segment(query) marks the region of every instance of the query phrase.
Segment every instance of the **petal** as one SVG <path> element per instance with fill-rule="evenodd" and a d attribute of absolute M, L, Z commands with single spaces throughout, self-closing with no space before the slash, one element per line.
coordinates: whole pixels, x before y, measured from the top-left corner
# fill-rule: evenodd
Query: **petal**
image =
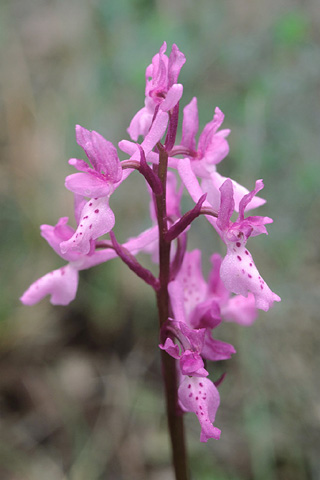
<path fill-rule="evenodd" d="M 157 93 L 157 91 L 167 91 L 167 81 L 168 83 L 167 75 L 168 57 L 164 54 L 168 45 L 164 41 L 158 53 L 154 56 L 152 60 L 152 64 L 147 67 L 146 72 L 146 80 L 147 78 L 145 96 L 152 95 L 154 89 Z M 151 81 L 147 79 L 151 76 Z"/>
<path fill-rule="evenodd" d="M 214 135 L 211 140 L 206 149 L 204 153 L 203 159 L 209 164 L 218 164 L 228 155 L 229 151 L 229 145 L 226 139 L 218 135 Z"/>
<path fill-rule="evenodd" d="M 206 442 L 210 438 L 219 439 L 220 437 L 221 431 L 212 425 L 215 419 L 216 413 L 220 403 L 219 392 L 213 383 L 207 378 L 186 377 L 181 384 L 178 391 L 179 402 L 181 407 L 184 411 L 194 412 L 198 417 L 201 427 L 201 431 L 200 442 Z"/>
<path fill-rule="evenodd" d="M 195 136 L 198 130 L 199 126 L 197 99 L 195 96 L 188 105 L 187 104 L 183 110 L 182 134 L 181 145 L 195 152 L 196 146 Z"/>
<path fill-rule="evenodd" d="M 113 228 L 115 221 L 114 215 L 109 206 L 109 197 L 103 197 L 101 198 L 89 200 L 84 207 L 81 214 L 81 222 L 73 236 L 67 241 L 60 243 L 61 252 L 65 253 L 70 250 L 74 250 L 79 251 L 83 254 L 88 254 L 91 247 L 91 241 L 96 239 L 106 233 L 107 233 Z"/>
<path fill-rule="evenodd" d="M 132 119 L 130 124 L 127 130 L 132 140 L 137 141 L 140 135 L 144 136 L 148 133 L 152 120 L 153 116 L 153 112 L 150 108 L 144 107 L 138 111 Z"/>
<path fill-rule="evenodd" d="M 213 118 L 204 128 L 199 138 L 198 147 L 198 151 L 201 157 L 204 157 L 207 149 L 212 140 L 212 138 L 222 124 L 224 119 L 224 115 L 220 109 L 216 106 L 215 111 Z"/>
<path fill-rule="evenodd" d="M 206 371 L 204 367 L 204 363 L 199 353 L 188 350 L 181 356 L 180 361 L 180 367 L 182 375 L 190 375 L 198 377 L 205 377 L 210 374 Z"/>
<path fill-rule="evenodd" d="M 166 195 L 167 211 L 167 217 L 177 218 L 181 216 L 180 211 L 180 206 L 182 194 L 183 192 L 181 188 L 177 191 L 177 179 L 175 173 L 169 170 L 167 173 Z"/>
<path fill-rule="evenodd" d="M 122 175 L 122 170 L 116 149 L 111 142 L 108 141 L 96 131 L 89 131 L 79 125 L 76 125 L 76 136 L 77 142 L 84 150 L 95 170 L 99 173 L 103 173 L 106 175 L 107 179 L 114 183 L 120 180 Z"/>
<path fill-rule="evenodd" d="M 190 252 L 186 252 L 182 266 L 176 278 L 182 287 L 184 300 L 184 306 L 187 318 L 198 303 L 202 302 L 206 298 L 207 286 L 202 274 L 201 257 L 201 251 L 197 249 Z"/>
<path fill-rule="evenodd" d="M 68 252 L 64 254 L 61 253 L 60 244 L 63 241 L 67 241 L 72 237 L 74 233 L 74 229 L 67 224 L 68 220 L 68 217 L 64 217 L 59 219 L 58 223 L 54 226 L 46 225 L 41 225 L 40 229 L 41 231 L 41 235 L 49 244 L 53 248 L 55 252 L 63 258 L 68 261 L 77 260 L 79 257 L 79 253 L 73 252 Z"/>
<path fill-rule="evenodd" d="M 256 181 L 255 188 L 247 194 L 243 196 L 239 204 L 239 219 L 240 221 L 244 219 L 244 214 L 245 210 L 249 203 L 251 203 L 255 196 L 260 190 L 264 188 L 263 179 L 262 181 L 261 179 Z"/>
<path fill-rule="evenodd" d="M 176 44 L 174 44 L 173 43 L 171 52 L 169 57 L 168 68 L 168 87 L 169 87 L 176 83 L 181 69 L 184 64 L 186 61 L 185 55 L 180 51 Z"/>
<path fill-rule="evenodd" d="M 220 206 L 218 215 L 217 224 L 221 231 L 227 231 L 229 227 L 231 217 L 234 211 L 233 187 L 230 179 L 227 179 L 220 188 L 221 198 Z"/>
<path fill-rule="evenodd" d="M 86 197 L 105 197 L 109 195 L 113 185 L 109 182 L 98 176 L 93 172 L 92 174 L 88 173 L 78 173 L 72 174 L 66 177 L 65 182 L 65 187 L 69 190 L 79 195 Z"/>
<path fill-rule="evenodd" d="M 160 110 L 157 115 L 150 129 L 142 143 L 141 146 L 143 148 L 145 155 L 148 160 L 148 156 L 151 151 L 160 140 L 163 136 L 167 127 L 169 117 L 168 113 L 164 112 Z M 137 146 L 136 146 L 135 150 L 130 159 L 140 161 L 140 152 Z M 121 148 L 127 151 L 131 148 L 128 143 L 122 140 L 120 149 Z"/>
<path fill-rule="evenodd" d="M 244 297 L 240 295 L 237 295 L 229 299 L 229 300 L 221 309 L 221 313 L 224 321 L 230 322 L 234 322 L 244 326 L 249 326 L 253 324 L 257 317 L 258 313 L 255 303 L 255 298 L 252 293 L 248 293 L 248 297 Z"/>
<path fill-rule="evenodd" d="M 175 280 L 176 281 L 171 281 L 168 285 L 168 290 L 170 298 L 170 301 L 173 312 L 174 317 L 176 321 L 180 322 L 184 322 L 186 321 L 184 305 L 184 300 L 183 287 L 180 282 Z"/>
<path fill-rule="evenodd" d="M 191 313 L 189 320 L 190 325 L 195 328 L 216 328 L 221 322 L 220 305 L 219 307 L 218 299 L 210 298 L 204 301 L 197 304 Z"/>
<path fill-rule="evenodd" d="M 180 84 L 176 84 L 171 87 L 167 93 L 165 100 L 161 103 L 161 107 L 160 105 L 161 110 L 166 112 L 173 109 L 175 105 L 179 102 L 182 96 L 183 92 L 183 86 Z"/>
<path fill-rule="evenodd" d="M 92 171 L 92 170 L 84 160 L 74 158 L 70 158 L 68 162 L 70 165 L 74 166 L 77 170 L 85 172 L 89 172 Z"/>
<path fill-rule="evenodd" d="M 222 263 L 220 270 L 221 279 L 228 290 L 236 294 L 239 294 L 246 297 L 248 292 L 252 292 L 255 298 L 257 308 L 267 311 L 273 305 L 274 301 L 281 301 L 280 297 L 273 292 L 271 290 L 260 275 L 255 265 L 251 255 L 244 245 L 239 242 L 229 245 L 227 254 Z"/>
<path fill-rule="evenodd" d="M 209 331 L 205 338 L 204 346 L 202 350 L 202 354 L 205 359 L 212 361 L 218 361 L 225 360 L 231 358 L 231 355 L 236 353 L 236 351 L 232 345 L 222 341 L 215 339 L 211 337 L 210 333 Z"/>
<path fill-rule="evenodd" d="M 212 268 L 209 275 L 208 284 L 208 289 L 211 295 L 218 297 L 221 304 L 226 302 L 230 295 L 229 291 L 225 287 L 221 279 L 220 274 L 220 269 L 222 261 L 221 255 L 215 252 L 210 258 Z"/>
<path fill-rule="evenodd" d="M 192 351 L 197 351 L 195 352 L 201 353 L 205 338 L 206 330 L 205 328 L 197 329 L 189 328 L 184 322 L 178 323 L 179 322 L 174 322 L 178 327 L 185 338 L 187 339 Z"/>
<path fill-rule="evenodd" d="M 173 342 L 171 338 L 167 338 L 164 345 L 159 344 L 160 349 L 164 350 L 165 351 L 171 356 L 176 359 L 179 359 L 181 355 L 180 354 L 180 350 L 178 345 Z"/>
<path fill-rule="evenodd" d="M 146 156 L 162 138 L 166 130 L 168 122 L 169 117 L 168 113 L 163 111 L 159 111 L 150 129 L 141 145 L 144 151 Z M 140 156 L 137 151 L 135 159 L 139 160 Z"/>
<path fill-rule="evenodd" d="M 211 176 L 208 177 L 210 178 L 203 178 L 201 182 L 201 189 L 207 193 L 207 200 L 215 211 L 219 212 L 220 202 L 220 193 L 215 186 L 212 181 Z"/>
<path fill-rule="evenodd" d="M 240 202 L 244 195 L 249 193 L 248 189 L 247 189 L 235 181 L 231 179 L 232 183 L 234 192 L 235 210 L 239 212 L 239 206 Z M 211 175 L 212 182 L 216 189 L 219 190 L 221 186 L 227 178 L 214 171 Z M 265 199 L 258 197 L 254 197 L 250 203 L 251 204 L 246 206 L 245 211 L 256 208 L 266 203 Z"/>
<path fill-rule="evenodd" d="M 67 305 L 75 298 L 78 284 L 78 271 L 70 265 L 67 265 L 59 269 L 52 271 L 39 279 L 30 286 L 20 299 L 23 304 L 28 305 L 33 305 L 38 302 L 47 295 L 51 295 L 50 302 L 54 305 Z"/>
<path fill-rule="evenodd" d="M 191 197 L 196 204 L 202 195 L 207 192 L 202 190 L 196 177 L 193 171 L 191 162 L 188 158 L 184 158 L 179 161 L 178 166 L 178 170 L 179 174 Z M 211 204 L 207 201 L 203 202 L 203 206 L 207 206 L 211 207 Z"/>

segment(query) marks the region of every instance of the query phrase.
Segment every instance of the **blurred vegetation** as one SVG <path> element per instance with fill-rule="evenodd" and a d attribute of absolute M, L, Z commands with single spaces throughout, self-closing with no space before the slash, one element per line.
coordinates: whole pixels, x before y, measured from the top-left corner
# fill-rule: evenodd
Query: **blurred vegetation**
<path fill-rule="evenodd" d="M 211 119 L 216 104 L 226 114 L 225 127 L 233 129 L 230 138 L 231 153 L 218 170 L 250 188 L 258 177 L 265 179 L 264 197 L 269 201 L 260 212 L 275 218 L 268 238 L 256 238 L 249 246 L 263 275 L 283 301 L 248 330 L 230 324 L 219 327 L 219 338 L 234 344 L 238 353 L 232 360 L 210 367 L 214 379 L 227 370 L 227 380 L 221 385 L 221 404 L 216 423 L 222 430 L 222 440 L 200 445 L 198 420 L 187 414 L 186 421 L 193 479 L 202 480 L 314 480 L 319 478 L 320 420 L 319 385 L 319 264 L 320 92 L 319 3 L 315 0 L 294 1 L 202 0 L 198 1 L 96 0 L 2 0 L 0 22 L 1 67 L 0 134 L 1 257 L 0 344 L 0 479 L 5 480 L 122 480 L 167 480 L 172 479 L 160 374 L 156 316 L 153 294 L 116 260 L 82 273 L 77 299 L 67 308 L 50 306 L 47 298 L 34 308 L 22 307 L 17 299 L 32 281 L 62 264 L 38 233 L 40 223 L 55 224 L 59 217 L 72 214 L 72 195 L 63 188 L 64 177 L 71 172 L 67 158 L 84 156 L 75 142 L 74 124 L 96 130 L 115 143 L 127 136 L 125 128 L 144 101 L 144 69 L 163 42 L 176 43 L 188 58 L 180 77 L 184 87 L 183 105 L 198 96 L 201 127 Z M 142 195 L 139 180 L 133 175 L 112 202 L 118 220 L 116 232 L 121 242 L 148 226 L 148 197 Z M 191 232 L 190 247 L 200 246 L 204 252 L 204 265 L 214 248 L 222 250 L 208 225 L 199 219 Z"/>

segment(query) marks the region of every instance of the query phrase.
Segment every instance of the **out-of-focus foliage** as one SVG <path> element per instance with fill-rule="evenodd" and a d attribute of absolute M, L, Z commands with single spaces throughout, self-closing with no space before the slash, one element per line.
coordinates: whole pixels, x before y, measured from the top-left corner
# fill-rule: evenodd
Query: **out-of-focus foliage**
<path fill-rule="evenodd" d="M 196 419 L 186 416 L 191 465 L 194 477 L 200 480 L 303 480 L 319 478 L 319 397 L 319 228 L 320 128 L 319 97 L 320 89 L 319 6 L 317 0 L 296 1 L 202 0 L 198 1 L 94 0 L 2 0 L 0 23 L 1 64 L 0 143 L 1 248 L 0 355 L 0 478 L 6 480 L 171 479 L 171 471 L 157 347 L 157 322 L 153 296 L 118 260 L 81 274 L 79 296 L 68 308 L 52 307 L 47 300 L 32 308 L 20 306 L 18 298 L 31 281 L 62 264 L 38 234 L 40 223 L 54 224 L 59 216 L 72 215 L 72 195 L 63 188 L 64 177 L 71 172 L 67 158 L 83 155 L 74 138 L 74 124 L 97 130 L 113 143 L 127 137 L 125 130 L 144 99 L 144 69 L 163 41 L 177 43 L 188 59 L 180 77 L 184 87 L 183 105 L 198 96 L 201 126 L 211 119 L 216 104 L 226 113 L 225 127 L 233 129 L 230 138 L 231 153 L 219 170 L 251 188 L 258 177 L 265 180 L 264 194 L 269 202 L 260 212 L 275 219 L 267 242 L 261 236 L 250 248 L 266 280 L 283 299 L 266 319 L 263 314 L 250 330 L 229 325 L 219 330 L 219 338 L 234 344 L 238 353 L 232 360 L 214 367 L 213 376 L 229 372 L 220 389 L 222 402 L 216 424 L 223 431 L 220 442 L 198 443 L 199 429 Z M 143 182 L 134 175 L 112 201 L 117 220 L 116 232 L 121 242 L 148 226 L 148 195 L 142 195 Z M 208 255 L 223 246 L 214 243 L 210 227 L 200 218 L 191 231 L 191 247 L 199 244 Z"/>

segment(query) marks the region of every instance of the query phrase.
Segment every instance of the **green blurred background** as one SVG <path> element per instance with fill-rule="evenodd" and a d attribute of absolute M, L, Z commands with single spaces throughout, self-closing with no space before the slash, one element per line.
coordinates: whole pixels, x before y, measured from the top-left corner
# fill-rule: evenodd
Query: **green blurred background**
<path fill-rule="evenodd" d="M 226 370 L 227 378 L 220 388 L 221 404 L 215 424 L 223 430 L 221 440 L 200 444 L 198 420 L 191 414 L 185 417 L 193 480 L 311 480 L 320 479 L 319 320 L 319 248 L 320 54 L 319 43 L 320 7 L 317 0 L 267 0 L 189 1 L 105 0 L 2 0 L 0 4 L 1 86 L 1 128 L 0 193 L 1 197 L 0 410 L 0 480 L 172 480 L 160 373 L 156 314 L 152 292 L 117 260 L 82 273 L 77 299 L 68 307 L 52 307 L 47 298 L 33 308 L 20 305 L 17 297 L 38 277 L 63 264 L 38 233 L 40 223 L 55 224 L 59 217 L 72 214 L 72 196 L 63 186 L 65 176 L 73 172 L 67 163 L 68 157 L 84 157 L 75 142 L 74 124 L 97 130 L 114 143 L 127 136 L 125 128 L 144 101 L 144 70 L 163 42 L 176 43 L 188 58 L 179 80 L 185 85 L 182 106 L 198 96 L 201 127 L 211 119 L 216 105 L 226 114 L 225 128 L 231 128 L 230 154 L 218 170 L 252 189 L 255 179 L 263 178 L 266 186 L 263 195 L 269 201 L 260 212 L 275 219 L 267 237 L 258 237 L 248 245 L 263 276 L 283 301 L 267 314 L 262 313 L 253 327 L 246 329 L 230 324 L 219 327 L 218 337 L 234 344 L 238 352 L 230 361 L 210 366 L 213 379 Z M 148 194 L 142 194 L 143 182 L 133 175 L 111 202 L 118 220 L 116 231 L 120 242 L 148 227 Z M 205 265 L 214 249 L 224 252 L 204 219 L 198 219 L 191 231 L 190 248 L 202 247 Z"/>

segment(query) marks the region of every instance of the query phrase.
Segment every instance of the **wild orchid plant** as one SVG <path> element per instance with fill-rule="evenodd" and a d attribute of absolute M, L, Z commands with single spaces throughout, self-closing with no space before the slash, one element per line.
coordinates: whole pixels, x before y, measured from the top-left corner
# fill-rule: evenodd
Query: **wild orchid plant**
<path fill-rule="evenodd" d="M 235 347 L 212 337 L 213 330 L 224 320 L 244 325 L 251 325 L 257 317 L 257 309 L 268 310 L 279 298 L 262 279 L 246 246 L 248 238 L 267 232 L 265 225 L 273 221 L 268 217 L 246 216 L 246 212 L 265 203 L 257 194 L 263 187 L 262 179 L 257 181 L 254 189 L 250 192 L 233 180 L 220 175 L 215 167 L 229 154 L 228 129 L 219 130 L 224 120 L 224 114 L 217 107 L 211 121 L 203 128 L 197 143 L 198 119 L 197 99 L 193 98 L 183 111 L 181 142 L 176 142 L 179 113 L 179 104 L 183 91 L 183 84 L 177 83 L 181 68 L 185 62 L 185 55 L 174 44 L 169 57 L 165 53 L 167 48 L 165 41 L 146 70 L 145 106 L 134 116 L 128 129 L 132 141 L 122 140 L 118 147 L 131 158 L 120 161 L 115 147 L 98 133 L 76 125 L 76 141 L 83 149 L 91 165 L 80 159 L 71 158 L 68 162 L 80 172 L 66 176 L 65 187 L 74 193 L 76 230 L 69 226 L 67 217 L 61 218 L 55 226 L 41 225 L 41 234 L 55 251 L 69 263 L 45 275 L 32 284 L 21 298 L 22 304 L 33 305 L 49 294 L 53 305 L 66 305 L 75 299 L 80 271 L 118 257 L 155 291 L 159 315 L 160 337 L 169 426 L 173 451 L 173 460 L 177 479 L 187 479 L 187 473 L 182 416 L 182 412 L 193 412 L 197 415 L 201 428 L 200 442 L 207 442 L 209 438 L 219 439 L 221 430 L 213 425 L 220 400 L 218 388 L 221 379 L 215 382 L 209 380 L 204 360 L 225 360 L 235 353 Z M 115 223 L 115 216 L 109 204 L 110 197 L 135 169 L 144 176 L 151 199 L 151 227 L 122 245 L 118 243 L 112 230 Z M 202 277 L 201 250 L 187 251 L 187 232 L 194 219 L 203 214 L 227 246 L 224 259 L 216 252 L 211 257 L 212 267 L 207 281 Z M 157 278 L 134 257 L 139 252 L 148 253 L 154 261 L 159 263 L 159 274 Z M 195 204 L 194 208 L 182 215 L 180 204 L 184 191 L 190 195 Z M 238 212 L 237 221 L 230 220 L 234 211 Z M 108 232 L 110 240 L 99 239 Z"/>

